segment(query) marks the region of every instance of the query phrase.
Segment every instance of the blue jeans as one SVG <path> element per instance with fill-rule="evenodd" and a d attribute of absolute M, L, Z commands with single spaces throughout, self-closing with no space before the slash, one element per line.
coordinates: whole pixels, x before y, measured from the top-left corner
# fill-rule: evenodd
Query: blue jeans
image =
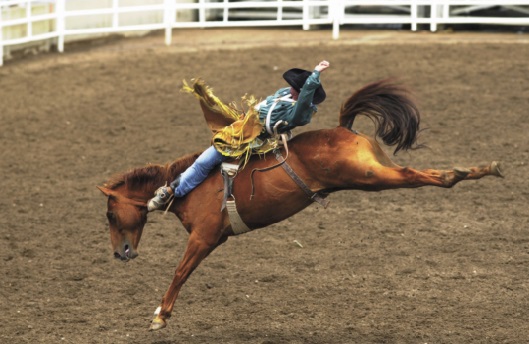
<path fill-rule="evenodd" d="M 217 151 L 213 146 L 211 146 L 205 150 L 189 168 L 180 175 L 180 183 L 174 191 L 175 197 L 183 197 L 206 179 L 212 169 L 217 166 L 227 158 Z"/>

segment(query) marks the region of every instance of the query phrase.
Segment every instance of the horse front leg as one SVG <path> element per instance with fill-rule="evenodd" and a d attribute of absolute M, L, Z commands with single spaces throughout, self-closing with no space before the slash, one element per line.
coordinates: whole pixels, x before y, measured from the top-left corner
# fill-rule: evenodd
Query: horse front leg
<path fill-rule="evenodd" d="M 184 256 L 177 268 L 171 284 L 162 299 L 161 304 L 155 312 L 155 316 L 150 325 L 150 330 L 158 330 L 166 327 L 166 320 L 171 317 L 174 305 L 181 288 L 191 274 L 206 257 L 217 247 L 226 241 L 228 237 L 223 237 L 211 240 L 205 240 L 196 229 L 190 235 Z"/>

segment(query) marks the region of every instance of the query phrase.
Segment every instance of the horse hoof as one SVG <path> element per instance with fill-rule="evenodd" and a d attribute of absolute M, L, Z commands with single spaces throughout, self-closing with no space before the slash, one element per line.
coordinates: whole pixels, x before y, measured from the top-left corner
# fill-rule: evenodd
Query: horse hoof
<path fill-rule="evenodd" d="M 453 169 L 455 170 L 454 171 L 455 175 L 458 179 L 464 179 L 467 175 L 471 173 L 471 170 L 465 168 L 457 167 Z"/>
<path fill-rule="evenodd" d="M 501 163 L 497 161 L 493 161 L 490 166 L 490 171 L 491 175 L 492 175 L 503 178 L 505 177 L 501 170 Z"/>
<path fill-rule="evenodd" d="M 166 327 L 166 321 L 162 319 L 157 317 L 152 320 L 149 330 L 152 331 L 156 331 L 162 329 Z"/>

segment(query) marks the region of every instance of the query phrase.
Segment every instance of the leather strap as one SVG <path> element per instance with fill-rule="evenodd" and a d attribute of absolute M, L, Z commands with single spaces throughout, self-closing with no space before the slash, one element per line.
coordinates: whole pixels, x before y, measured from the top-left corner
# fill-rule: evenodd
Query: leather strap
<path fill-rule="evenodd" d="M 223 178 L 224 189 L 223 200 L 221 210 L 222 212 L 226 207 L 226 203 L 228 198 L 232 196 L 233 180 L 236 176 L 239 170 L 240 166 L 236 164 L 225 162 L 221 162 L 221 174 Z"/>
<path fill-rule="evenodd" d="M 236 207 L 235 199 L 230 200 L 226 200 L 226 206 L 232 229 L 233 233 L 237 235 L 242 234 L 248 232 L 252 230 L 244 223 L 239 214 Z"/>
<path fill-rule="evenodd" d="M 307 195 L 313 202 L 317 202 L 325 208 L 329 205 L 329 201 L 324 198 L 328 195 L 323 195 L 317 192 L 313 192 L 303 181 L 293 170 L 288 164 L 281 154 L 280 149 L 275 151 L 276 158 L 280 163 L 281 166 L 294 181 Z"/>
<path fill-rule="evenodd" d="M 233 180 L 236 176 L 238 172 L 239 165 L 223 162 L 221 165 L 221 174 L 223 178 L 224 186 L 224 192 L 222 205 L 221 210 L 227 209 L 228 214 L 233 233 L 237 235 L 251 231 L 251 230 L 244 222 L 241 218 L 238 212 L 236 207 L 235 198 L 232 193 L 233 187 Z"/>

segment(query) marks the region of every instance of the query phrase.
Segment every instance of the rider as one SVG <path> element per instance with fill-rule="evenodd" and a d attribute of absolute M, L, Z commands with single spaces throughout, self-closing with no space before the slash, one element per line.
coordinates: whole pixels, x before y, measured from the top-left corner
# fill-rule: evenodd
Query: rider
<path fill-rule="evenodd" d="M 274 135 L 273 129 L 278 122 L 283 121 L 284 125 L 280 128 L 281 133 L 309 123 L 313 115 L 317 110 L 316 106 L 325 100 L 326 95 L 319 78 L 321 73 L 331 65 L 325 60 L 319 63 L 312 72 L 306 70 L 295 68 L 286 71 L 282 76 L 291 87 L 281 88 L 256 106 L 263 129 L 256 141 L 261 141 Z M 148 201 L 148 211 L 160 209 L 170 200 L 172 195 L 176 197 L 183 197 L 202 182 L 207 177 L 211 170 L 229 157 L 222 154 L 212 145 L 201 154 L 193 164 L 168 186 L 163 186 L 157 189 L 154 197 Z"/>

